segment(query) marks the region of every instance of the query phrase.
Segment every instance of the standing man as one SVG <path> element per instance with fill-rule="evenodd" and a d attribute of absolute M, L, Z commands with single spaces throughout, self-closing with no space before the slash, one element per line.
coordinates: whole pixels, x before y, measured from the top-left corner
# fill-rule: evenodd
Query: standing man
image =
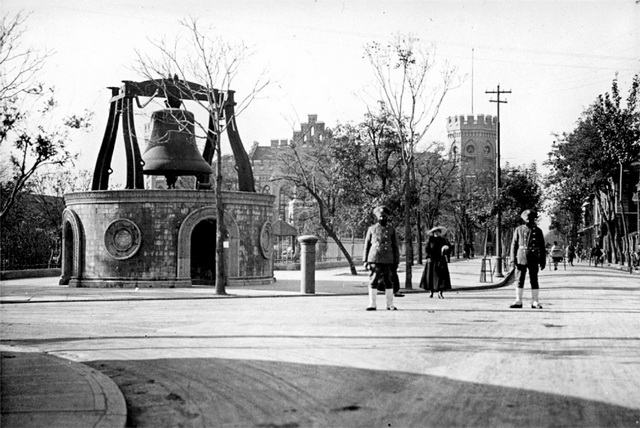
<path fill-rule="evenodd" d="M 398 309 L 393 305 L 393 298 L 394 294 L 393 285 L 393 276 L 399 264 L 399 249 L 397 241 L 395 229 L 388 223 L 388 219 L 390 212 L 386 206 L 377 206 L 373 212 L 377 219 L 377 223 L 369 227 L 366 234 L 363 257 L 364 266 L 370 271 L 369 304 L 366 310 L 371 311 L 376 310 L 376 300 L 378 284 L 383 285 L 385 290 L 386 304 L 388 310 L 394 310 Z"/>
<path fill-rule="evenodd" d="M 576 255 L 576 251 L 575 246 L 574 246 L 572 241 L 570 241 L 569 244 L 566 249 L 566 255 L 568 262 L 570 266 L 574 266 L 573 261 L 574 260 Z"/>
<path fill-rule="evenodd" d="M 509 308 L 522 308 L 522 301 L 525 277 L 527 270 L 529 270 L 529 277 L 532 293 L 532 303 L 531 307 L 534 309 L 543 309 L 538 301 L 539 293 L 538 273 L 539 269 L 544 270 L 546 262 L 546 255 L 544 237 L 540 228 L 536 226 L 537 212 L 528 208 L 520 216 L 526 223 L 515 229 L 513 236 L 511 247 L 511 262 L 516 265 L 518 273 L 518 281 L 516 291 L 516 301 Z"/>

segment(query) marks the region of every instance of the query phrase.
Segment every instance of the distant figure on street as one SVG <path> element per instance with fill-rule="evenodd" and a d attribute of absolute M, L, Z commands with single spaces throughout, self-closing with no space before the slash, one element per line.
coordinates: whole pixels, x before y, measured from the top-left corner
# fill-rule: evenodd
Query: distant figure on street
<path fill-rule="evenodd" d="M 554 241 L 550 251 L 550 255 L 553 263 L 554 265 L 554 270 L 557 270 L 558 263 L 562 261 L 564 253 L 561 247 L 561 246 L 558 245 L 557 241 Z"/>
<path fill-rule="evenodd" d="M 472 250 L 472 246 L 470 242 L 466 242 L 464 246 L 464 258 L 468 260 L 470 260 L 472 256 L 471 257 Z"/>
<path fill-rule="evenodd" d="M 567 260 L 570 266 L 574 266 L 573 263 L 574 258 L 575 260 L 576 255 L 576 251 L 575 247 L 572 242 L 570 240 L 569 244 L 566 249 L 566 254 Z"/>
<path fill-rule="evenodd" d="M 577 260 L 579 263 L 585 260 L 585 253 L 581 243 L 578 243 L 576 247 L 576 256 Z"/>
<path fill-rule="evenodd" d="M 430 298 L 437 290 L 439 298 L 444 298 L 443 294 L 443 290 L 451 289 L 451 283 L 447 260 L 450 248 L 449 243 L 443 235 L 447 232 L 445 227 L 437 226 L 428 231 L 429 237 L 425 249 L 427 259 L 420 283 L 419 287 L 430 291 Z"/>
<path fill-rule="evenodd" d="M 364 245 L 363 261 L 365 268 L 370 271 L 369 301 L 369 305 L 366 310 L 371 311 L 376 310 L 376 300 L 378 287 L 381 283 L 385 290 L 386 304 L 388 310 L 394 310 L 398 309 L 393 305 L 394 289 L 394 279 L 399 263 L 399 249 L 395 229 L 388 223 L 388 219 L 390 212 L 386 206 L 379 206 L 374 209 L 373 213 L 377 218 L 377 223 L 369 227 L 366 234 Z"/>
<path fill-rule="evenodd" d="M 516 300 L 509 308 L 522 308 L 522 301 L 526 272 L 529 271 L 529 279 L 531 287 L 532 297 L 532 302 L 531 307 L 534 309 L 543 309 L 538 301 L 539 295 L 538 270 L 544 270 L 546 263 L 546 254 L 544 237 L 540 228 L 536 226 L 537 212 L 528 208 L 520 216 L 526 223 L 516 228 L 514 232 L 511 247 L 511 263 L 515 264 L 518 274 L 518 278 L 516 290 Z"/>
<path fill-rule="evenodd" d="M 594 262 L 595 267 L 597 267 L 599 262 L 601 261 L 603 254 L 603 252 L 598 244 L 597 244 L 592 248 L 590 257 Z"/>

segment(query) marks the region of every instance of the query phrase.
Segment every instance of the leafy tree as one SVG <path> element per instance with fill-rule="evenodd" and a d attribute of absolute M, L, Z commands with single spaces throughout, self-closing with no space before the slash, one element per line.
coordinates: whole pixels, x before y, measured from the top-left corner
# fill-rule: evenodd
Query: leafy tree
<path fill-rule="evenodd" d="M 552 224 L 564 229 L 571 229 L 570 223 L 582 214 L 577 198 L 582 202 L 590 195 L 596 195 L 595 201 L 607 227 L 608 234 L 604 237 L 614 251 L 615 262 L 621 253 L 620 242 L 620 233 L 616 219 L 617 187 L 621 171 L 640 157 L 638 88 L 640 79 L 636 74 L 631 87 L 625 108 L 621 104 L 621 98 L 616 79 L 613 81 L 611 94 L 600 95 L 596 101 L 582 115 L 573 131 L 557 137 L 549 156 L 547 163 L 552 169 L 547 181 L 552 185 L 555 207 L 552 212 L 560 213 L 563 209 L 571 210 L 571 214 L 552 216 Z"/>
<path fill-rule="evenodd" d="M 43 168 L 36 173 L 24 189 L 18 194 L 16 202 L 0 226 L 2 231 L 3 267 L 7 269 L 46 267 L 56 266 L 59 260 L 61 239 L 62 213 L 65 208 L 63 196 L 69 192 L 90 190 L 91 171 L 83 170 L 49 168 L 47 171 Z"/>
<path fill-rule="evenodd" d="M 423 232 L 432 228 L 444 214 L 445 207 L 452 205 L 458 173 L 458 159 L 445 156 L 443 144 L 433 144 L 434 150 L 429 152 L 417 152 L 415 162 L 415 181 L 417 194 L 416 215 L 416 226 L 418 257 L 418 263 L 422 263 L 422 242 Z"/>
<path fill-rule="evenodd" d="M 363 183 L 362 190 L 373 200 L 373 204 L 394 199 L 401 189 L 400 184 L 402 176 L 401 139 L 397 132 L 392 114 L 384 102 L 380 101 L 378 111 L 373 112 L 370 110 L 365 114 L 364 119 L 357 127 L 361 138 L 367 147 L 366 164 L 366 173 L 364 177 L 368 186 Z"/>
<path fill-rule="evenodd" d="M 598 97 L 597 102 L 593 105 L 592 114 L 593 121 L 605 149 L 613 161 L 618 162 L 619 181 L 611 177 L 610 183 L 622 215 L 623 234 L 627 236 L 627 228 L 622 200 L 622 180 L 623 170 L 640 159 L 640 105 L 638 101 L 638 91 L 640 87 L 640 75 L 635 75 L 626 102 L 626 107 L 621 105 L 621 96 L 618 86 L 617 77 L 613 80 L 611 94 L 607 93 Z M 629 249 L 628 242 L 621 240 L 621 234 L 618 228 L 618 222 L 614 222 L 615 244 L 617 248 L 616 257 L 625 249 L 629 260 Z M 624 248 L 619 248 L 622 241 Z M 617 189 L 615 183 L 619 183 Z"/>
<path fill-rule="evenodd" d="M 599 96 L 591 111 L 594 126 L 597 130 L 606 152 L 610 155 L 611 159 L 626 167 L 640 158 L 640 106 L 639 101 L 640 75 L 636 75 L 633 79 L 626 102 L 626 106 L 621 105 L 622 98 L 618 86 L 617 77 L 613 80 L 611 92 Z"/>
<path fill-rule="evenodd" d="M 582 218 L 581 212 L 583 203 L 589 192 L 589 186 L 581 178 L 570 178 L 563 182 L 561 186 L 550 184 L 552 183 L 547 177 L 548 189 L 546 199 L 551 201 L 548 211 L 551 220 L 549 229 L 556 231 L 559 236 L 565 241 L 577 241 L 580 226 Z"/>
<path fill-rule="evenodd" d="M 368 214 L 372 212 L 375 207 L 381 204 L 387 205 L 393 214 L 390 220 L 396 224 L 399 218 L 396 214 L 401 212 L 403 207 L 402 168 L 400 141 L 395 130 L 390 113 L 386 108 L 384 103 L 380 102 L 378 111 L 368 111 L 364 116 L 363 121 L 355 126 L 345 125 L 337 127 L 334 133 L 334 138 L 341 141 L 344 148 L 341 153 L 345 156 L 338 158 L 347 179 L 350 200 L 354 207 L 353 214 L 348 221 L 352 229 L 363 234 L 372 221 L 371 215 L 363 215 L 363 211 Z"/>
<path fill-rule="evenodd" d="M 508 164 L 503 168 L 500 192 L 500 197 L 497 204 L 494 207 L 494 212 L 498 211 L 502 212 L 502 220 L 505 231 L 504 237 L 505 241 L 509 239 L 514 229 L 522 223 L 521 214 L 525 209 L 533 209 L 539 212 L 542 211 L 542 206 L 544 200 L 540 183 L 540 179 L 535 162 L 529 166 L 511 166 Z M 503 242 L 503 248 L 508 248 L 507 242 Z"/>
<path fill-rule="evenodd" d="M 453 197 L 450 204 L 444 206 L 445 217 L 454 227 L 455 234 L 460 244 L 474 241 L 474 237 L 480 231 L 484 231 L 486 236 L 489 229 L 495 227 L 495 212 L 493 208 L 495 204 L 495 179 L 492 172 L 481 172 L 475 175 L 466 176 L 460 173 L 454 181 Z"/>
<path fill-rule="evenodd" d="M 78 157 L 66 148 L 72 137 L 71 132 L 78 129 L 88 130 L 91 125 L 92 113 L 85 112 L 83 116 L 74 116 L 57 120 L 56 113 L 57 104 L 54 89 L 37 94 L 33 92 L 27 93 L 22 100 L 13 99 L 4 101 L 4 108 L 16 111 L 15 121 L 6 122 L 6 117 L 0 111 L 0 127 L 3 136 L 0 143 L 7 141 L 11 143 L 9 150 L 9 172 L 3 177 L 0 187 L 3 197 L 0 206 L 0 220 L 5 219 L 18 196 L 39 169 L 48 166 L 66 166 Z M 34 98 L 35 105 L 30 109 L 25 106 L 26 98 Z"/>

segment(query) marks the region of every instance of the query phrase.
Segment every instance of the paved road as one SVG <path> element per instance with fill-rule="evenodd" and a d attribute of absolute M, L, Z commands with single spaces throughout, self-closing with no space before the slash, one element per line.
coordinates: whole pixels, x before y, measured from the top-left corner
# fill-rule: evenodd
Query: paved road
<path fill-rule="evenodd" d="M 522 426 L 639 426 L 640 414 L 640 277 L 612 269 L 581 267 L 541 273 L 543 310 L 521 309 L 508 309 L 514 295 L 513 286 L 488 290 L 450 292 L 441 300 L 422 293 L 412 293 L 397 301 L 398 311 L 365 312 L 365 294 L 285 298 L 83 301 L 1 304 L 3 348 L 35 350 L 84 364 L 105 374 L 117 384 L 127 401 L 128 426 L 257 426 L 264 427 L 343 426 L 463 426 L 467 427 Z"/>

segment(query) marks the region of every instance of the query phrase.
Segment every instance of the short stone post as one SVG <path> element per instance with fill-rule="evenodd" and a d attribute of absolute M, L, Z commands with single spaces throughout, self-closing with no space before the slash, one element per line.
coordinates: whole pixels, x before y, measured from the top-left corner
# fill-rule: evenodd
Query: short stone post
<path fill-rule="evenodd" d="M 315 259 L 316 249 L 315 245 L 319 239 L 315 236 L 311 235 L 299 236 L 298 239 L 301 245 L 301 255 L 300 259 L 301 267 L 301 293 L 310 294 L 315 294 Z"/>

